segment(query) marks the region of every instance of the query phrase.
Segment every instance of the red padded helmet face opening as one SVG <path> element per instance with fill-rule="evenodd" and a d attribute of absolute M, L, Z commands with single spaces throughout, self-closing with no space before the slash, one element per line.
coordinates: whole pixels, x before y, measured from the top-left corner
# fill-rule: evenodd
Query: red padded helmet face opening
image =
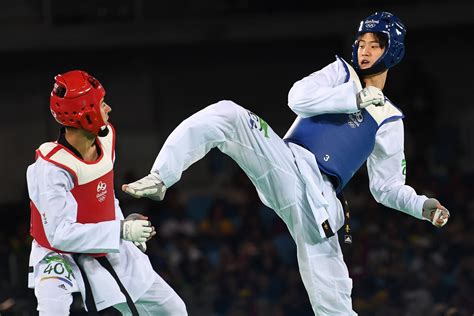
<path fill-rule="evenodd" d="M 101 102 L 105 95 L 105 90 L 97 79 L 85 72 L 79 70 L 75 70 L 55 76 L 55 83 L 51 93 L 50 104 L 50 109 L 57 122 L 63 125 L 77 128 L 81 128 L 96 135 L 105 124 L 100 111 Z"/>

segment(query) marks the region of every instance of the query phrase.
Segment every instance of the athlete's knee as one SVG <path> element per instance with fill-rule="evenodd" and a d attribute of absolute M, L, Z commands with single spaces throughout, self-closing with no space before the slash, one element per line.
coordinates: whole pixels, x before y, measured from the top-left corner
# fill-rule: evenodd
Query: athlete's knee
<path fill-rule="evenodd" d="M 38 304 L 37 309 L 40 316 L 46 316 L 69 315 L 70 311 L 70 305 L 72 304 L 61 300 L 53 299 L 38 299 Z"/>
<path fill-rule="evenodd" d="M 227 120 L 231 120 L 235 118 L 237 118 L 239 112 L 243 109 L 241 106 L 234 102 L 229 100 L 222 100 L 210 105 L 205 109 L 207 110 L 227 119 Z"/>
<path fill-rule="evenodd" d="M 69 315 L 70 307 L 73 301 L 71 293 L 61 293 L 57 291 L 51 290 L 49 286 L 43 287 L 40 285 L 35 288 L 35 294 L 37 298 L 38 303 L 37 308 L 40 316 L 66 315 Z"/>
<path fill-rule="evenodd" d="M 57 278 L 44 278 L 35 284 L 35 293 L 38 303 L 37 309 L 42 316 L 57 315 L 69 315 L 70 306 L 73 301 L 71 289 L 71 285 Z"/>
<path fill-rule="evenodd" d="M 316 314 L 327 315 L 323 312 L 328 312 L 328 315 L 340 314 L 349 315 L 355 315 L 352 309 L 352 300 L 351 298 L 352 282 L 351 278 L 335 278 L 327 277 L 325 281 L 316 288 L 316 299 L 312 300 L 314 310 L 320 312 Z"/>
<path fill-rule="evenodd" d="M 234 110 L 237 108 L 241 108 L 241 106 L 234 102 L 230 100 L 221 100 L 208 106 L 208 108 L 215 109 L 213 110 L 223 111 Z"/>

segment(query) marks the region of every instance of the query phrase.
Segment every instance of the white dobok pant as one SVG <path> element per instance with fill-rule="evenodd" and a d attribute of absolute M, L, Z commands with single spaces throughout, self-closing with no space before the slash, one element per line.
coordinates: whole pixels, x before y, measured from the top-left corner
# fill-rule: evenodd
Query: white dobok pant
<path fill-rule="evenodd" d="M 323 238 L 315 218 L 320 211 L 329 215 L 329 222 L 335 232 L 343 226 L 344 218 L 342 207 L 329 180 L 321 175 L 317 167 L 315 172 L 300 156 L 301 147 L 287 144 L 259 117 L 242 107 L 230 101 L 221 101 L 207 107 L 184 120 L 169 136 L 157 157 L 152 170 L 159 173 L 164 183 L 169 187 L 179 180 L 183 171 L 200 159 L 215 147 L 233 159 L 243 170 L 255 186 L 260 198 L 264 204 L 273 209 L 286 224 L 296 244 L 299 270 L 315 315 L 357 315 L 352 309 L 351 295 L 352 285 L 338 240 L 337 234 L 330 238 Z M 319 190 L 318 195 L 310 192 Z"/>

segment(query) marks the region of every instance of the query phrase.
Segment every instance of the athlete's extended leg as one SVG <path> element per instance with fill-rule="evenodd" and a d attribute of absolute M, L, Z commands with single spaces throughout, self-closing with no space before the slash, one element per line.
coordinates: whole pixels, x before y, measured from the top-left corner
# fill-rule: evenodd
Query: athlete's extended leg
<path fill-rule="evenodd" d="M 297 169 L 291 152 L 285 143 L 270 127 L 265 121 L 250 111 L 230 101 L 220 101 L 205 108 L 186 119 L 170 134 L 159 153 L 152 168 L 151 175 L 128 185 L 130 189 L 125 190 L 135 196 L 142 196 L 160 199 L 161 192 L 158 181 L 153 174 L 158 175 L 168 188 L 181 178 L 182 172 L 195 162 L 204 157 L 212 148 L 216 147 L 233 159 L 244 171 L 257 188 L 259 194 L 264 203 L 277 211 L 295 203 L 294 196 Z M 272 185 L 274 184 L 284 182 L 284 186 Z M 265 198 L 272 196 L 271 200 Z"/>

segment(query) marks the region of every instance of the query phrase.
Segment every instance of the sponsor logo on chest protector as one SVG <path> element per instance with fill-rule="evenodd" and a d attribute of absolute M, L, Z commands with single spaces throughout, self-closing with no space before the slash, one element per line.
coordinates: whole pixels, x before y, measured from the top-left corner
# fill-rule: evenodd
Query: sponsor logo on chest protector
<path fill-rule="evenodd" d="M 360 125 L 363 121 L 363 116 L 361 111 L 358 111 L 358 112 L 351 114 L 349 114 L 348 119 L 348 123 L 351 128 L 356 128 L 360 126 Z"/>

